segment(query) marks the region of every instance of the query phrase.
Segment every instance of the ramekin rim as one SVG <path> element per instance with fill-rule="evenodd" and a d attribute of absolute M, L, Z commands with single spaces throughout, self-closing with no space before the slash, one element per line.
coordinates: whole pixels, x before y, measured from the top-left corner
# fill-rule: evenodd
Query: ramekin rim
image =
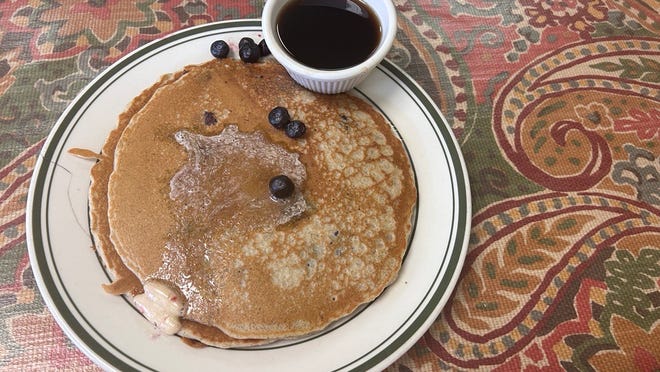
<path fill-rule="evenodd" d="M 279 62 L 288 70 L 292 70 L 297 74 L 306 76 L 317 80 L 332 81 L 344 80 L 367 72 L 371 70 L 383 60 L 391 48 L 397 32 L 397 19 L 396 10 L 391 0 L 384 1 L 388 15 L 392 21 L 387 29 L 382 30 L 383 34 L 381 43 L 375 51 L 364 61 L 357 65 L 342 69 L 330 70 L 325 70 L 317 69 L 306 66 L 292 58 L 289 54 L 283 47 L 276 36 L 276 32 L 269 32 L 275 29 L 273 12 L 275 6 L 276 0 L 268 0 L 265 4 L 262 14 L 262 33 L 271 52 L 275 59 Z"/>

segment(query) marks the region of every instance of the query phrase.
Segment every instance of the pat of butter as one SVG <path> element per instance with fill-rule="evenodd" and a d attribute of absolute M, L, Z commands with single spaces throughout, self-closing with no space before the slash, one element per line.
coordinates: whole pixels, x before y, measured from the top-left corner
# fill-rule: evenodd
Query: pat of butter
<path fill-rule="evenodd" d="M 177 291 L 167 284 L 160 281 L 151 280 L 144 283 L 144 293 L 134 297 L 134 303 L 140 312 L 162 332 L 171 335 L 177 333 L 181 328 L 181 324 L 179 318 L 183 310 L 184 304 L 183 300 Z"/>

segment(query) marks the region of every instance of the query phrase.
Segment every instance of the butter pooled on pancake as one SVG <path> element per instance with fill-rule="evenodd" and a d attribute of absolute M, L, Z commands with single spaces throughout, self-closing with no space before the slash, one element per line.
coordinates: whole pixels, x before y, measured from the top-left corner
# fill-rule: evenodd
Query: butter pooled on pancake
<path fill-rule="evenodd" d="M 217 136 L 206 136 L 183 131 L 175 132 L 175 139 L 187 150 L 189 160 L 170 180 L 170 197 L 177 205 L 177 213 L 180 217 L 187 218 L 191 224 L 212 223 L 205 228 L 233 229 L 238 225 L 246 225 L 251 229 L 271 224 L 280 225 L 301 214 L 307 206 L 300 190 L 306 175 L 304 166 L 298 159 L 298 155 L 289 153 L 283 147 L 266 141 L 262 133 L 241 133 L 235 125 L 229 125 Z M 292 197 L 276 201 L 270 199 L 267 186 L 269 178 L 279 174 L 285 174 L 292 178 L 297 191 Z"/>
<path fill-rule="evenodd" d="M 106 204 L 111 247 L 134 276 L 144 283 L 153 280 L 169 283 L 185 297 L 180 334 L 223 347 L 233 345 L 230 339 L 260 341 L 303 335 L 321 329 L 379 295 L 396 277 L 407 246 L 416 194 L 410 163 L 402 144 L 383 117 L 367 103 L 349 94 L 329 95 L 314 94 L 295 84 L 277 63 L 269 61 L 252 65 L 227 59 L 189 67 L 176 78 L 160 84 L 130 117 L 116 142 L 106 200 L 98 195 L 91 204 L 92 213 Z M 268 111 L 277 106 L 287 107 L 292 116 L 307 123 L 307 133 L 300 139 L 292 140 L 267 122 Z M 293 196 L 280 200 L 269 197 L 268 179 L 282 173 L 296 184 Z M 217 121 L 207 126 L 203 113 L 212 111 Z"/>

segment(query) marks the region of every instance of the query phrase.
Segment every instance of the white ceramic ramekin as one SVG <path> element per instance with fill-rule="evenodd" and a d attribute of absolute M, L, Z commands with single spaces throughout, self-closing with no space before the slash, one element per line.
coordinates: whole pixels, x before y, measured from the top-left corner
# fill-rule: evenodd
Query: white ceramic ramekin
<path fill-rule="evenodd" d="M 306 88 L 319 93 L 333 94 L 348 91 L 365 79 L 369 73 L 373 69 L 383 60 L 393 44 L 397 29 L 396 10 L 391 0 L 360 0 L 370 7 L 378 18 L 381 25 L 381 41 L 370 57 L 360 64 L 345 69 L 327 70 L 322 70 L 309 67 L 302 64 L 291 57 L 282 44 L 277 34 L 276 23 L 279 13 L 290 0 L 267 0 L 262 13 L 262 25 L 264 38 L 274 58 L 283 65 L 293 79 Z"/>

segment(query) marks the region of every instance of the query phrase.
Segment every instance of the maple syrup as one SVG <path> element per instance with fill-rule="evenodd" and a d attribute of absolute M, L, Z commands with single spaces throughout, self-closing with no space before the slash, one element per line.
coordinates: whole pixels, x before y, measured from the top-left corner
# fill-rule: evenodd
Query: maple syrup
<path fill-rule="evenodd" d="M 382 33 L 380 24 L 377 17 L 371 8 L 358 0 L 295 0 L 285 6 L 278 16 L 276 23 L 278 37 L 289 54 L 296 60 L 309 67 L 325 70 L 342 69 L 357 65 L 366 60 L 379 45 Z"/>

